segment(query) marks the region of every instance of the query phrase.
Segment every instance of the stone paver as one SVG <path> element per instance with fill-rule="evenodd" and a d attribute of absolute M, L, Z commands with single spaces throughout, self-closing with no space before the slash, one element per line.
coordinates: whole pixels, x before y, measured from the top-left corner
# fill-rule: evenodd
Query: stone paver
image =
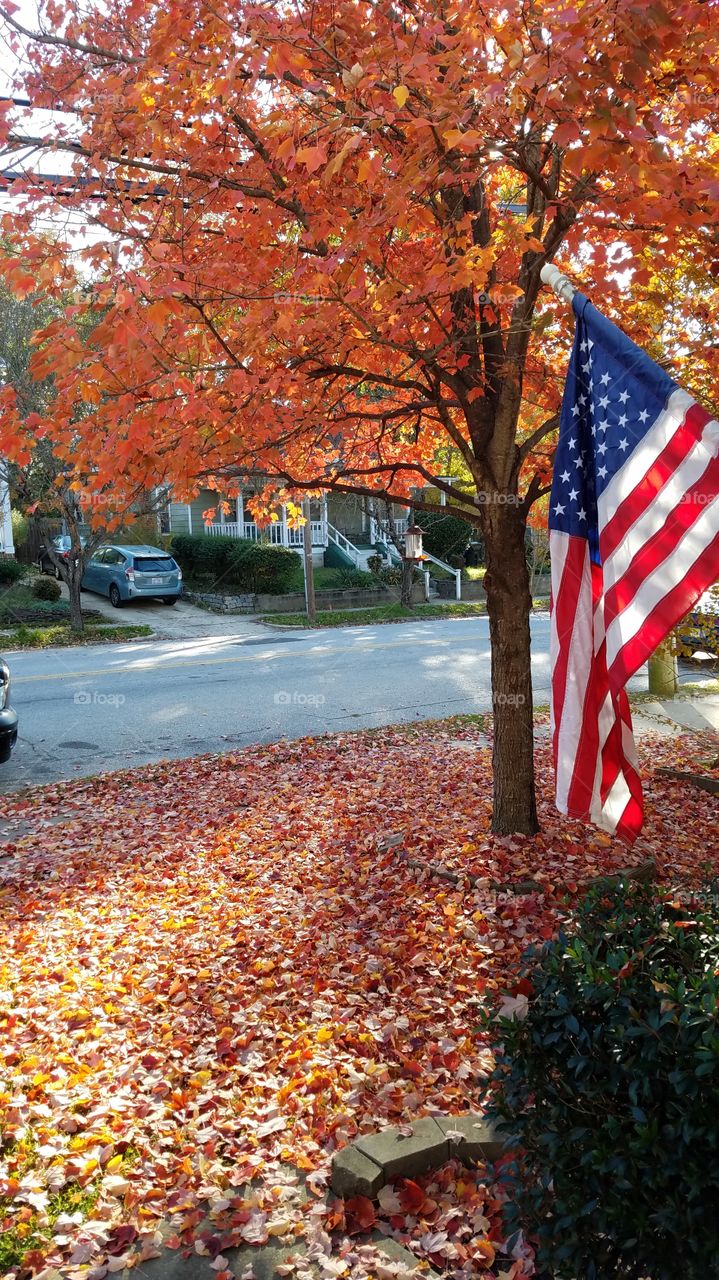
<path fill-rule="evenodd" d="M 392 1237 L 381 1236 L 377 1233 L 373 1233 L 370 1242 L 379 1252 L 385 1255 L 392 1270 L 392 1275 L 396 1275 L 398 1280 L 406 1276 L 433 1276 L 437 1273 L 428 1263 L 422 1262 L 408 1249 Z"/>
<path fill-rule="evenodd" d="M 332 1166 L 331 1187 L 338 1196 L 346 1198 L 359 1194 L 374 1198 L 386 1181 L 386 1175 L 383 1167 L 360 1150 L 353 1143 L 337 1153 L 333 1160 Z"/>
<path fill-rule="evenodd" d="M 416 1121 L 412 1126 L 412 1132 L 405 1134 L 400 1129 L 394 1128 L 358 1138 L 353 1145 L 383 1169 L 385 1183 L 399 1177 L 413 1177 L 430 1169 L 441 1166 L 449 1157 L 449 1143 L 440 1125 L 432 1117 Z"/>
<path fill-rule="evenodd" d="M 505 1148 L 505 1140 L 481 1114 L 469 1114 L 442 1118 L 438 1123 L 448 1137 L 450 1158 L 459 1159 L 464 1165 L 471 1166 L 481 1163 L 492 1163 L 500 1158 Z"/>

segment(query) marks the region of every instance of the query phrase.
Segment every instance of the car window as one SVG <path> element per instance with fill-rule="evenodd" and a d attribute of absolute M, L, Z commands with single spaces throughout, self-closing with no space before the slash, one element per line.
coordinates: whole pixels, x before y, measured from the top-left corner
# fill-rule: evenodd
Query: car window
<path fill-rule="evenodd" d="M 100 548 L 92 555 L 91 559 L 91 563 L 97 564 L 104 563 L 107 555 L 107 549 Z"/>
<path fill-rule="evenodd" d="M 175 564 L 173 559 L 168 556 L 158 557 L 140 556 L 134 556 L 134 563 L 135 571 L 143 573 L 167 573 L 175 570 Z"/>
<path fill-rule="evenodd" d="M 124 564 L 125 559 L 121 552 L 120 552 L 115 549 L 108 549 L 105 555 L 105 563 L 114 566 Z"/>
<path fill-rule="evenodd" d="M 53 541 L 54 548 L 58 551 L 62 551 L 70 549 L 71 545 L 71 540 L 69 536 L 59 535 Z"/>

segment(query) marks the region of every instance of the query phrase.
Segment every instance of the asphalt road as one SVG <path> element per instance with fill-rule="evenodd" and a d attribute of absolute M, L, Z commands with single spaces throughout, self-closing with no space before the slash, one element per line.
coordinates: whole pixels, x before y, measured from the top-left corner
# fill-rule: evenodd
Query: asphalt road
<path fill-rule="evenodd" d="M 12 701 L 19 714 L 19 741 L 10 762 L 0 768 L 0 793 L 30 784 L 136 766 L 164 758 L 182 758 L 258 742 L 491 709 L 490 662 L 487 618 L 472 618 L 311 632 L 280 632 L 258 626 L 237 636 L 143 642 L 7 654 L 13 681 Z M 549 684 L 549 616 L 537 614 L 532 621 L 532 662 L 535 702 L 547 704 Z M 646 688 L 646 678 L 640 674 L 631 684 L 636 689 Z"/>

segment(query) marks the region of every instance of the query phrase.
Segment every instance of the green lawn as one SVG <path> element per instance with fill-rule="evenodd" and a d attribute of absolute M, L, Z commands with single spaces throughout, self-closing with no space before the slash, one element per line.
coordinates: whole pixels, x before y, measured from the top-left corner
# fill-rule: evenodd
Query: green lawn
<path fill-rule="evenodd" d="M 85 629 L 79 636 L 71 630 L 69 605 L 66 601 L 46 601 L 35 598 L 27 581 L 7 586 L 0 586 L 0 649 L 7 652 L 16 649 L 41 648 L 102 643 L 132 639 L 153 634 L 151 627 L 144 625 L 109 625 L 98 612 L 83 610 Z"/>
<path fill-rule="evenodd" d="M 450 603 L 435 605 L 418 604 L 410 610 L 399 604 L 393 603 L 351 610 L 318 611 L 314 627 L 362 626 L 383 623 L 408 622 L 431 619 L 454 617 L 470 617 L 487 614 L 484 603 Z M 263 615 L 260 621 L 271 621 L 275 626 L 306 627 L 310 625 L 305 614 L 301 613 Z"/>
<path fill-rule="evenodd" d="M 85 619 L 85 630 L 81 633 L 72 632 L 69 622 L 64 622 L 35 626 L 24 624 L 8 629 L 0 624 L 0 649 L 6 653 L 19 649 L 36 649 L 119 642 L 154 635 L 153 629 L 147 625 L 104 625 Z"/>

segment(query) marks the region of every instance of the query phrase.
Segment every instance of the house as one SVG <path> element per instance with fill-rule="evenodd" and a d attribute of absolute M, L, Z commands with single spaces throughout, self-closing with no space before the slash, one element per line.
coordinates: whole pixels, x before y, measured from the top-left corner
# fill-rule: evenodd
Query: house
<path fill-rule="evenodd" d="M 0 553 L 9 554 L 14 554 L 14 548 L 7 466 L 0 458 Z"/>
<path fill-rule="evenodd" d="M 380 518 L 379 505 L 358 496 L 328 492 L 320 499 L 311 501 L 310 517 L 314 563 L 319 566 L 366 569 L 368 557 L 379 552 L 391 560 L 399 560 L 400 555 L 392 543 L 386 518 Z M 285 506 L 279 507 L 277 522 L 261 528 L 254 521 L 247 507 L 254 491 L 248 484 L 236 499 L 230 499 L 231 512 L 227 515 L 219 510 L 220 496 L 208 489 L 203 491 L 190 503 L 169 502 L 163 524 L 165 531 L 176 534 L 192 534 L 221 535 L 270 542 L 302 553 L 304 529 L 290 527 Z M 410 522 L 410 508 L 393 503 L 391 517 L 396 537 L 402 538 Z M 202 513 L 215 507 L 216 513 L 213 522 L 207 526 Z"/>

